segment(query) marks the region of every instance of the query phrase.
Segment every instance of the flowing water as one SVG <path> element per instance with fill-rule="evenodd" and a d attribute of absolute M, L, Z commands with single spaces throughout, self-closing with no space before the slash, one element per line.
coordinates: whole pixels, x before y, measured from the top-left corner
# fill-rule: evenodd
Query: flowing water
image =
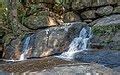
<path fill-rule="evenodd" d="M 88 43 L 90 40 L 90 39 L 92 36 L 91 28 L 89 27 L 84 27 L 80 32 L 78 37 L 74 38 L 70 45 L 69 44 L 69 48 L 68 51 L 63 53 L 59 56 L 57 56 L 55 57 L 66 59 L 73 59 L 74 54 L 78 52 L 85 51 L 83 50 L 88 50 Z"/>
<path fill-rule="evenodd" d="M 8 62 L 9 62 L 22 61 L 27 59 L 27 55 L 30 49 L 31 49 L 30 42 L 33 37 L 33 35 L 30 35 L 26 37 L 23 41 L 22 54 L 20 56 L 19 60 L 12 60 L 14 59 L 8 60 L 4 60 Z"/>
<path fill-rule="evenodd" d="M 27 57 L 26 56 L 28 53 L 29 49 L 29 45 L 31 37 L 32 36 L 28 36 L 25 40 L 25 41 L 23 45 L 23 52 L 20 57 L 19 60 L 21 61 L 26 59 Z"/>

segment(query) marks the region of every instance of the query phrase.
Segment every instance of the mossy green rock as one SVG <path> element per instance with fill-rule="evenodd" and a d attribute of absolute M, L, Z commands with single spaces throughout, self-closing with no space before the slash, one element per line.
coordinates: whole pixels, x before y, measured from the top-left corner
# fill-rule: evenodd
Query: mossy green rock
<path fill-rule="evenodd" d="M 120 15 L 114 15 L 104 18 L 101 19 L 96 22 L 96 23 L 92 28 L 93 35 L 94 35 L 92 40 L 92 44 L 101 46 L 102 47 L 105 49 L 118 50 L 120 50 L 120 20 L 119 22 L 120 18 Z"/>
<path fill-rule="evenodd" d="M 115 6 L 113 13 L 120 13 L 120 6 L 116 7 Z"/>

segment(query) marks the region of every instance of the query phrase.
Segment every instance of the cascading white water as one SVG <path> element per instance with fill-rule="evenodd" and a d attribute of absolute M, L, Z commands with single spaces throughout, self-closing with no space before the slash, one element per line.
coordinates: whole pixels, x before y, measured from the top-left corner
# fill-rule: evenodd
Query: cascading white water
<path fill-rule="evenodd" d="M 23 45 L 23 52 L 20 56 L 19 60 L 21 61 L 26 59 L 27 58 L 26 55 L 28 54 L 29 48 L 29 44 L 31 36 L 29 36 L 25 39 L 25 43 Z"/>
<path fill-rule="evenodd" d="M 26 38 L 24 43 L 23 46 L 23 50 L 22 48 L 23 52 L 20 56 L 19 60 L 12 60 L 14 59 L 8 60 L 4 60 L 7 62 L 11 62 L 22 61 L 27 59 L 27 57 L 26 57 L 29 51 L 30 50 L 29 45 L 31 38 L 33 35 L 29 36 L 26 37 L 28 38 Z"/>
<path fill-rule="evenodd" d="M 86 50 L 87 50 L 87 45 L 89 41 L 89 40 L 92 36 L 91 29 L 90 27 L 84 27 L 80 32 L 79 36 L 73 39 L 73 40 L 69 46 L 69 47 L 68 51 L 63 53 L 59 56 L 56 57 L 67 59 L 73 59 L 73 57 L 76 52 L 80 52 Z"/>

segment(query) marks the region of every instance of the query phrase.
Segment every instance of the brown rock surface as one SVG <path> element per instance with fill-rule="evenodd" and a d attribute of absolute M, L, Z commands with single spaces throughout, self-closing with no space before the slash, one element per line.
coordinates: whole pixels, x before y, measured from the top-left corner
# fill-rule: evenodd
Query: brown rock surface
<path fill-rule="evenodd" d="M 73 23 L 69 24 L 69 23 L 63 26 L 57 27 L 52 27 L 44 30 L 40 30 L 36 32 L 35 47 L 35 51 L 34 49 L 32 55 L 33 57 L 46 56 L 54 54 L 60 53 L 68 49 L 69 45 L 74 38 L 78 36 L 80 31 L 82 28 L 82 26 L 88 25 L 86 23 L 82 23 L 78 22 L 79 23 Z"/>

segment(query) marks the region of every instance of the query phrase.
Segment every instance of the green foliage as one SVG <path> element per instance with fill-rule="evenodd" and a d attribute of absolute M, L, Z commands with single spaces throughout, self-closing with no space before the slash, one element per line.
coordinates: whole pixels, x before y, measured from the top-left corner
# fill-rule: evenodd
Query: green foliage
<path fill-rule="evenodd" d="M 120 31 L 120 26 L 118 25 L 110 25 L 106 26 L 102 25 L 104 26 L 93 26 L 92 29 L 93 35 L 97 36 L 98 37 L 104 37 L 103 41 L 101 41 L 101 44 L 105 46 L 106 45 L 110 43 L 110 42 L 114 42 L 112 40 L 112 38 L 119 29 Z"/>
<path fill-rule="evenodd" d="M 119 29 L 120 29 L 119 25 L 112 25 L 106 26 L 102 25 L 104 26 L 94 26 L 93 25 L 92 30 L 95 36 L 96 35 L 101 36 L 101 35 L 114 33 L 115 32 Z"/>
<path fill-rule="evenodd" d="M 5 45 L 9 44 L 10 42 L 14 37 L 15 36 L 11 33 L 8 34 L 3 37 L 3 42 L 4 40 Z"/>
<path fill-rule="evenodd" d="M 4 14 L 5 8 L 5 6 L 3 1 L 0 1 L 0 17 L 1 19 L 3 12 Z"/>

